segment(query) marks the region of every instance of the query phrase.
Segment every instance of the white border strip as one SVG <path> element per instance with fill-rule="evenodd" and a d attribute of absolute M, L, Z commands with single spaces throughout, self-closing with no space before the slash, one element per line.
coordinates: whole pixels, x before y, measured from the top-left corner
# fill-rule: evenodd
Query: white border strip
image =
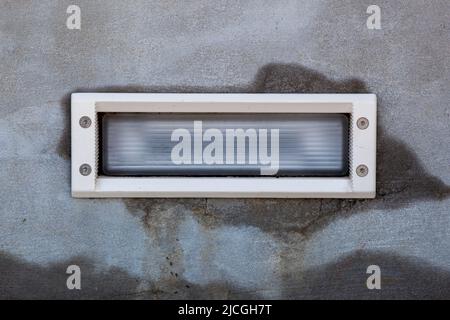
<path fill-rule="evenodd" d="M 72 143 L 72 196 L 82 198 L 90 198 L 113 197 L 117 198 L 134 197 L 171 197 L 262 198 L 374 198 L 376 177 L 376 138 L 377 116 L 376 96 L 372 94 L 145 94 L 123 93 L 74 93 L 72 97 L 71 117 Z M 97 112 L 190 113 L 346 113 L 351 114 L 350 177 L 328 178 L 256 177 L 252 178 L 244 177 L 149 177 L 141 178 L 119 177 L 103 177 L 97 175 L 98 150 L 97 131 Z M 365 164 L 369 169 L 368 176 L 360 177 L 354 172 L 359 164 Z M 81 116 L 88 116 L 94 123 L 88 128 L 83 128 L 78 124 Z M 368 129 L 362 130 L 357 127 L 357 120 L 362 117 L 367 118 L 370 122 Z M 93 170 L 89 176 L 80 175 L 79 169 L 82 164 L 89 164 Z"/>

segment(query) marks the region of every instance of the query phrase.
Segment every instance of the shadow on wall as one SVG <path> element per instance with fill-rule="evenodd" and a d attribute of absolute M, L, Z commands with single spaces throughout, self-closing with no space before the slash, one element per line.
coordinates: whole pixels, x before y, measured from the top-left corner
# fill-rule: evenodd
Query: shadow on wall
<path fill-rule="evenodd" d="M 335 219 L 361 212 L 370 209 L 381 209 L 386 210 L 404 207 L 421 200 L 440 200 L 450 197 L 450 188 L 439 179 L 428 174 L 412 151 L 400 141 L 388 135 L 380 121 L 378 130 L 377 183 L 377 200 L 293 199 L 236 199 L 232 201 L 225 199 L 205 199 L 200 211 L 198 201 L 193 201 L 174 199 L 129 199 L 124 201 L 132 213 L 145 211 L 144 220 L 152 216 L 152 211 L 155 206 L 183 205 L 198 215 L 199 220 L 209 226 L 225 224 L 247 225 L 254 226 L 277 235 L 285 235 L 288 231 L 298 232 L 304 236 L 308 236 L 327 225 Z M 366 86 L 361 80 L 351 79 L 340 81 L 333 80 L 318 72 L 296 64 L 269 64 L 260 69 L 251 84 L 241 87 L 225 87 L 155 86 L 149 87 L 141 86 L 81 88 L 75 92 L 121 92 L 176 93 L 368 93 Z M 70 156 L 70 92 L 61 100 L 66 116 L 66 130 L 61 138 L 58 148 L 58 153 L 67 160 Z M 385 108 L 382 97 L 378 98 L 380 113 Z M 155 225 L 150 221 L 144 221 L 145 225 Z"/>
<path fill-rule="evenodd" d="M 0 252 L 0 299 L 7 299 L 262 299 L 256 290 L 242 290 L 226 283 L 213 283 L 206 286 L 191 285 L 179 277 L 152 282 L 143 280 L 131 276 L 121 269 L 114 268 L 101 272 L 96 269 L 93 261 L 83 257 L 77 257 L 45 267 L 28 263 Z M 280 298 L 289 299 L 443 299 L 450 297 L 450 273 L 430 265 L 422 260 L 405 258 L 394 254 L 363 252 L 356 252 L 334 263 L 300 273 L 292 273 L 285 277 Z M 366 286 L 367 275 L 366 268 L 374 263 L 381 268 L 381 282 L 382 290 L 368 290 Z M 81 290 L 68 290 L 66 286 L 67 275 L 66 268 L 74 263 L 81 268 Z"/>

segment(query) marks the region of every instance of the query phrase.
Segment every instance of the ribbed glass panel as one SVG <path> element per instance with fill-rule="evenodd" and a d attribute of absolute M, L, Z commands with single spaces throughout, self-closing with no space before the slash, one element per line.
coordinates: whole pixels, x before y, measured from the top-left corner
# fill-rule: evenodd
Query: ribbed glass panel
<path fill-rule="evenodd" d="M 102 162 L 103 174 L 115 176 L 280 176 L 344 176 L 348 174 L 348 159 L 349 123 L 348 116 L 344 114 L 178 114 L 113 113 L 101 115 L 102 138 Z"/>

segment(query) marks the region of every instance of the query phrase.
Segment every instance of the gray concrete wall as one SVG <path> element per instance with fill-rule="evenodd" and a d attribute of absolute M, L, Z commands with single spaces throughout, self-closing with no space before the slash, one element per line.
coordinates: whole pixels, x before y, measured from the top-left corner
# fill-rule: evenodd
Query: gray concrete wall
<path fill-rule="evenodd" d="M 0 162 L 0 298 L 450 298 L 450 149 L 449 36 L 450 6 L 448 0 L 388 0 L 184 1 L 60 1 L 0 0 Z M 379 96 L 378 195 L 376 200 L 360 201 L 337 200 L 251 200 L 189 199 L 83 200 L 70 197 L 70 166 L 69 97 L 72 92 L 258 92 L 337 93 L 370 92 Z M 82 291 L 67 291 L 65 270 L 70 263 L 80 265 L 82 272 Z M 382 291 L 369 291 L 366 287 L 366 267 L 372 264 L 380 265 L 382 273 Z M 80 31 L 66 29 L 66 9 L 71 3 L 81 6 L 82 24 Z M 368 30 L 366 9 L 371 3 L 382 7 L 382 30 Z"/>

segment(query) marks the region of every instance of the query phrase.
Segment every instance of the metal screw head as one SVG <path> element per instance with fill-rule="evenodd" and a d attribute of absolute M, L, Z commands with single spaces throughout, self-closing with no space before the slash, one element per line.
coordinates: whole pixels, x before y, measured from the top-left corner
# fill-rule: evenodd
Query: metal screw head
<path fill-rule="evenodd" d="M 87 164 L 84 164 L 80 166 L 79 171 L 81 175 L 86 176 L 91 175 L 89 174 L 93 171 L 92 170 L 91 166 Z"/>
<path fill-rule="evenodd" d="M 91 126 L 92 122 L 90 118 L 86 116 L 84 116 L 80 118 L 79 123 L 82 128 L 89 128 Z"/>
<path fill-rule="evenodd" d="M 364 130 L 368 128 L 369 126 L 369 120 L 366 118 L 362 117 L 357 120 L 357 125 L 359 129 Z"/>
<path fill-rule="evenodd" d="M 364 177 L 368 175 L 369 171 L 368 167 L 365 165 L 360 165 L 356 168 L 356 172 L 359 177 Z"/>

